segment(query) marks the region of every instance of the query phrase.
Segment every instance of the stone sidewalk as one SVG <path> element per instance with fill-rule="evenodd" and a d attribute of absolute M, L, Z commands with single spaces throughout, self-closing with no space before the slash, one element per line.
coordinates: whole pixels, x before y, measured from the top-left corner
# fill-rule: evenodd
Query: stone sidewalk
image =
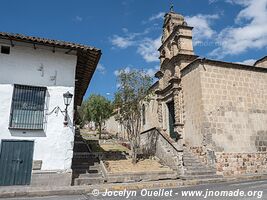
<path fill-rule="evenodd" d="M 167 180 L 157 181 L 143 182 L 127 183 L 105 184 L 98 185 L 78 186 L 53 187 L 42 187 L 20 186 L 4 186 L 0 187 L 0 198 L 23 197 L 45 196 L 66 195 L 76 195 L 89 194 L 95 189 L 100 191 L 111 190 L 137 190 L 145 188 L 149 189 L 166 188 L 174 188 L 186 186 L 193 186 L 195 185 L 206 184 L 224 182 L 235 182 L 249 180 L 267 180 L 267 174 L 263 174 L 261 175 L 256 175 L 246 176 L 231 178 L 204 179 L 190 180 Z"/>

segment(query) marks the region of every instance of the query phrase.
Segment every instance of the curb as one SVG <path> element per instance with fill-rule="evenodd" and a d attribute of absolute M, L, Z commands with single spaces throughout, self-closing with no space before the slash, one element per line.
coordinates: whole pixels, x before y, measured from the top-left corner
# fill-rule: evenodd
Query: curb
<path fill-rule="evenodd" d="M 107 184 L 96 185 L 80 186 L 51 187 L 42 187 L 20 186 L 6 186 L 0 187 L 0 198 L 28 197 L 54 196 L 65 195 L 89 195 L 95 188 L 100 192 L 107 190 L 111 191 L 124 190 L 124 189 L 129 190 L 138 190 L 146 188 L 147 189 L 155 189 L 164 188 L 168 189 L 180 187 L 193 186 L 214 183 L 232 182 L 231 183 L 253 180 L 267 180 L 267 174 L 265 175 L 250 176 L 246 176 L 230 178 L 205 179 L 189 180 L 167 180 L 144 182 Z"/>

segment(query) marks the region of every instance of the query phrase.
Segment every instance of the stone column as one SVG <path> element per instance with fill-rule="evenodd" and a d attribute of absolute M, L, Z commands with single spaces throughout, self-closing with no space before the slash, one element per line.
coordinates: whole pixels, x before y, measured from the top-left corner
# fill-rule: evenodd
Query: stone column
<path fill-rule="evenodd" d="M 184 134 L 183 127 L 184 129 L 183 116 L 183 105 L 182 96 L 182 92 L 181 88 L 177 88 L 174 92 L 174 101 L 175 119 L 175 130 L 179 135 L 179 137 L 178 144 L 182 146 L 184 143 Z"/>
<path fill-rule="evenodd" d="M 173 56 L 177 55 L 179 51 L 178 48 L 178 44 L 174 41 L 170 44 L 172 44 L 172 56 Z"/>
<path fill-rule="evenodd" d="M 158 107 L 157 111 L 159 124 L 160 124 L 160 128 L 163 128 L 163 123 L 162 108 L 162 102 L 160 101 L 158 101 Z"/>

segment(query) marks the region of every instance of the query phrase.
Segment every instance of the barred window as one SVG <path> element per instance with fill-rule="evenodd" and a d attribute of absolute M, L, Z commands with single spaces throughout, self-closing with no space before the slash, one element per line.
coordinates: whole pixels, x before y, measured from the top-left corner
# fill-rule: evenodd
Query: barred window
<path fill-rule="evenodd" d="M 40 87 L 20 85 L 14 85 L 13 95 L 12 102 L 10 117 L 10 123 L 9 125 L 11 129 L 22 129 L 41 130 L 45 127 L 43 127 L 44 121 L 44 112 L 45 102 L 46 88 L 44 87 Z"/>

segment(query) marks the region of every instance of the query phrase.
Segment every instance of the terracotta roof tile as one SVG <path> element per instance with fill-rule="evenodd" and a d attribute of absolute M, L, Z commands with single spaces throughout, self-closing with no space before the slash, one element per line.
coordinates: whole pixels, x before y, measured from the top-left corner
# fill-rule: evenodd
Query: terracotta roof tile
<path fill-rule="evenodd" d="M 18 41 L 26 41 L 34 43 L 37 43 L 45 45 L 55 46 L 63 48 L 76 49 L 88 51 L 87 50 L 97 51 L 101 51 L 99 49 L 85 45 L 69 42 L 58 40 L 48 39 L 39 37 L 29 36 L 28 36 L 21 34 L 14 33 L 0 32 L 0 38 L 5 39 L 13 40 Z"/>

